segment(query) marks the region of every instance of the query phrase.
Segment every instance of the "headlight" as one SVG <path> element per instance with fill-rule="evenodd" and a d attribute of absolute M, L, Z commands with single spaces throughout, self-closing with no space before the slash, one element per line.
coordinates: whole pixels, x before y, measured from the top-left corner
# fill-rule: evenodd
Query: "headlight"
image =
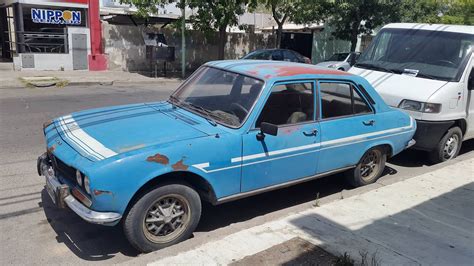
<path fill-rule="evenodd" d="M 420 102 L 411 100 L 405 100 L 407 99 L 403 100 L 402 100 L 398 107 L 402 109 L 413 111 L 428 113 L 439 113 L 441 110 L 441 104 L 431 103 Z"/>
<path fill-rule="evenodd" d="M 78 170 L 76 170 L 76 180 L 78 185 L 81 186 L 82 186 L 83 182 L 82 175 L 80 171 Z"/>
<path fill-rule="evenodd" d="M 84 176 L 84 188 L 88 194 L 91 194 L 90 183 L 89 177 L 88 176 Z"/>

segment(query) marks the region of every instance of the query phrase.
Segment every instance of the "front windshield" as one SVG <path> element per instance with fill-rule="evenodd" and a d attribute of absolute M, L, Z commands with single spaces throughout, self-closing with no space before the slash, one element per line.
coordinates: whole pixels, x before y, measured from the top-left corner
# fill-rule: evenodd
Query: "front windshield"
<path fill-rule="evenodd" d="M 344 61 L 347 57 L 350 54 L 346 53 L 336 53 L 326 60 L 327 61 Z"/>
<path fill-rule="evenodd" d="M 216 122 L 234 128 L 240 127 L 246 119 L 259 95 L 263 85 L 262 81 L 248 76 L 211 67 L 203 66 L 194 73 L 170 98 L 172 102 L 186 109 L 194 112 L 208 119 L 211 123 Z"/>
<path fill-rule="evenodd" d="M 474 35 L 468 34 L 438 31 L 434 31 L 410 29 L 383 29 L 377 36 L 370 46 L 360 57 L 355 67 L 371 69 L 426 78 L 449 81 L 459 81 L 466 64 L 473 51 Z"/>

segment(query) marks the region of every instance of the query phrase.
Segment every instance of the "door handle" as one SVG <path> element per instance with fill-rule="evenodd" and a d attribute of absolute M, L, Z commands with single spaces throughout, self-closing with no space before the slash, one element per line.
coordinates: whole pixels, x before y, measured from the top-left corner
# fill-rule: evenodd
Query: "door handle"
<path fill-rule="evenodd" d="M 310 131 L 305 131 L 302 133 L 306 136 L 316 136 L 318 132 L 318 130 L 316 129 L 314 129 Z"/>
<path fill-rule="evenodd" d="M 363 121 L 363 124 L 367 126 L 373 126 L 375 124 L 375 120 L 369 120 L 367 121 Z"/>

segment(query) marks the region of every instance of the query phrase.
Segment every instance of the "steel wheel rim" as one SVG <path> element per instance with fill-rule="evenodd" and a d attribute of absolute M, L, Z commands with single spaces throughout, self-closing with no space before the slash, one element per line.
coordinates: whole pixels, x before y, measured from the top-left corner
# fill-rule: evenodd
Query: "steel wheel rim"
<path fill-rule="evenodd" d="M 146 238 L 152 242 L 157 243 L 166 243 L 174 240 L 180 236 L 187 228 L 190 222 L 191 212 L 189 202 L 183 196 L 175 194 L 167 195 L 161 197 L 152 204 L 150 206 L 145 214 L 143 221 L 143 227 Z"/>
<path fill-rule="evenodd" d="M 458 135 L 454 134 L 446 140 L 443 150 L 443 158 L 448 159 L 452 159 L 455 155 L 457 151 L 459 144 L 459 139 Z"/>
<path fill-rule="evenodd" d="M 368 181 L 372 180 L 377 174 L 379 170 L 380 167 L 381 153 L 375 150 L 373 150 L 366 153 L 361 161 L 360 174 L 363 180 Z"/>

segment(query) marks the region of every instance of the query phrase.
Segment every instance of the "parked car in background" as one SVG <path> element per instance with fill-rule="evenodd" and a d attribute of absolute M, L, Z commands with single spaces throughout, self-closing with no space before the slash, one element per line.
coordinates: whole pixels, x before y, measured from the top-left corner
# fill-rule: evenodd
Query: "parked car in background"
<path fill-rule="evenodd" d="M 344 72 L 291 62 L 230 60 L 210 62 L 202 66 L 177 89 L 167 101 L 108 107 L 78 112 L 54 119 L 44 125 L 47 152 L 38 158 L 38 173 L 46 177 L 46 189 L 56 206 L 69 208 L 88 222 L 109 225 L 121 224 L 130 243 L 140 251 L 147 252 L 175 244 L 190 237 L 200 220 L 202 201 L 218 204 L 303 182 L 344 171 L 349 182 L 356 187 L 373 183 L 381 176 L 387 159 L 412 145 L 416 124 L 410 116 L 387 105 L 364 78 Z"/>
<path fill-rule="evenodd" d="M 343 71 L 347 71 L 352 67 L 350 66 L 354 65 L 358 58 L 359 58 L 360 54 L 359 52 L 352 52 L 348 53 L 336 53 L 329 58 L 324 61 L 315 65 L 323 67 L 331 68 Z"/>
<path fill-rule="evenodd" d="M 302 55 L 295 51 L 286 49 L 263 49 L 261 50 L 257 50 L 250 53 L 241 58 L 242 59 L 265 60 L 286 61 L 291 62 L 306 63 L 311 64 L 311 59 Z"/>
<path fill-rule="evenodd" d="M 414 148 L 429 152 L 429 158 L 435 163 L 449 160 L 457 156 L 461 148 L 462 141 L 474 138 L 474 70 L 474 26 L 423 24 L 398 23 L 386 25 L 381 30 L 361 56 L 350 72 L 367 78 L 388 104 L 405 111 L 417 120 L 418 128 L 415 138 L 417 143 Z"/>

